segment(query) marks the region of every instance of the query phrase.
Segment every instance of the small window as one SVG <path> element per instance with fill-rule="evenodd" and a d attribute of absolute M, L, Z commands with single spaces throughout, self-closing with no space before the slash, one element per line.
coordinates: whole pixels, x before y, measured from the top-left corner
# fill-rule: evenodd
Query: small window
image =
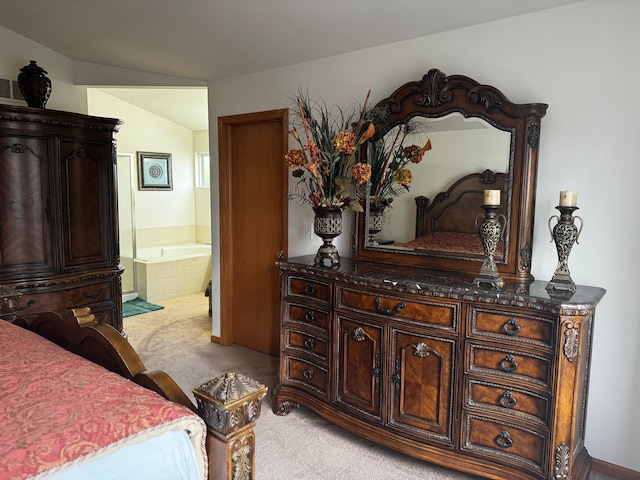
<path fill-rule="evenodd" d="M 209 153 L 196 153 L 196 187 L 203 188 L 210 188 L 210 157 Z"/>

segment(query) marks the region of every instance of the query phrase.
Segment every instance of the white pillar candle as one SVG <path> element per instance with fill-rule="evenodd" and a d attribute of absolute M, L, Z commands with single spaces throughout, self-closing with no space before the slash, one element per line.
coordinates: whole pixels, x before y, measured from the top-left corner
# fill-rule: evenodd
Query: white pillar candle
<path fill-rule="evenodd" d="M 561 191 L 559 198 L 559 206 L 566 206 L 573 207 L 577 206 L 577 192 L 566 190 L 568 191 Z"/>
<path fill-rule="evenodd" d="M 484 190 L 483 205 L 491 205 L 495 206 L 500 205 L 500 201 L 501 191 L 499 190 Z"/>

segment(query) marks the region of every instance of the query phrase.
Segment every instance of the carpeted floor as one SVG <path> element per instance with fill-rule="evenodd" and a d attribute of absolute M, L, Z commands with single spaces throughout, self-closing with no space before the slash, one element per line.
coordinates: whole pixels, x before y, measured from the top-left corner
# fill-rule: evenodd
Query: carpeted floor
<path fill-rule="evenodd" d="M 255 428 L 256 440 L 256 480 L 469 480 L 479 478 L 440 467 L 398 453 L 352 434 L 336 426 L 305 408 L 299 408 L 283 418 L 272 413 L 269 393 L 263 403 L 263 410 Z M 276 358 L 236 345 L 224 347 L 211 342 L 211 320 L 208 314 L 208 299 L 201 293 L 159 302 L 165 309 L 130 317 L 124 319 L 124 328 L 130 342 L 138 352 L 147 368 L 165 370 L 192 398 L 191 389 L 223 373 L 230 372 L 242 373 L 259 381 L 272 389 L 277 377 L 278 362 Z M 589 480 L 614 480 L 593 471 Z"/>
<path fill-rule="evenodd" d="M 139 298 L 134 299 L 130 300 L 123 303 L 123 318 L 148 313 L 153 311 L 160 310 L 164 308 L 163 306 L 150 303 L 143 300 Z"/>

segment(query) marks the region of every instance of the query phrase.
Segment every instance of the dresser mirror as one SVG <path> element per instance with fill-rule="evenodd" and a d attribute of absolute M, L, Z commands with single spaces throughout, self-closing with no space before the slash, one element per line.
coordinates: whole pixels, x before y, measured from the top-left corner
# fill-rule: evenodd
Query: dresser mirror
<path fill-rule="evenodd" d="M 547 104 L 513 104 L 495 87 L 481 84 L 463 75 L 448 76 L 434 68 L 420 80 L 407 83 L 398 88 L 391 96 L 380 101 L 376 107 L 386 112 L 386 120 L 370 143 L 367 155 L 369 162 L 375 157 L 374 148 L 392 144 L 400 129 L 411 126 L 403 145 L 423 146 L 430 139 L 432 149 L 423 153 L 422 162 L 407 164 L 412 176 L 409 190 L 393 197 L 393 201 L 381 211 L 380 205 L 368 199 L 364 215 L 358 215 L 354 245 L 356 258 L 385 263 L 413 265 L 477 275 L 484 257 L 475 222 L 482 211 L 483 190 L 500 190 L 501 213 L 504 217 L 504 234 L 495 255 L 496 265 L 503 279 L 519 282 L 533 281 L 530 271 L 538 144 L 541 118 L 546 114 Z"/>

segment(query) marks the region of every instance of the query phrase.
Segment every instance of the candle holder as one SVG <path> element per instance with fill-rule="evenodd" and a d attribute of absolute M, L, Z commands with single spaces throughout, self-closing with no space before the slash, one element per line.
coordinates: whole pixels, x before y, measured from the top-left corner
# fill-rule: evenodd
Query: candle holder
<path fill-rule="evenodd" d="M 574 243 L 578 243 L 578 240 L 583 227 L 583 221 L 581 217 L 573 215 L 573 212 L 579 208 L 576 206 L 558 206 L 556 207 L 560 212 L 560 216 L 554 215 L 549 218 L 548 225 L 551 236 L 551 242 L 555 241 L 558 258 L 558 263 L 556 269 L 552 278 L 546 286 L 547 291 L 575 292 L 576 288 L 575 284 L 571 278 L 568 263 L 568 258 Z M 575 225 L 574 219 L 580 219 L 580 224 L 579 228 Z M 551 224 L 553 219 L 557 220 L 555 225 L 552 229 Z"/>
<path fill-rule="evenodd" d="M 481 214 L 476 217 L 476 227 L 483 246 L 484 254 L 484 260 L 478 276 L 472 281 L 477 287 L 488 286 L 499 289 L 503 287 L 505 282 L 501 277 L 499 273 L 495 262 L 494 255 L 496 249 L 505 229 L 506 223 L 506 218 L 503 214 L 498 214 L 499 205 L 481 205 L 486 214 Z M 478 228 L 478 221 L 482 216 L 483 220 Z"/>

